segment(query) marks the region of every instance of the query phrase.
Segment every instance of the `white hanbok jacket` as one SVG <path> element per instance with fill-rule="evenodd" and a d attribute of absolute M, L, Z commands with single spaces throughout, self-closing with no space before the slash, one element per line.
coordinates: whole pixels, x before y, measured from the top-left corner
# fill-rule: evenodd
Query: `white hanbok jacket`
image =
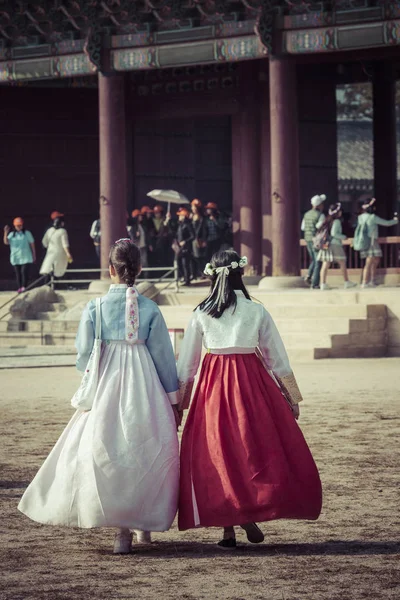
<path fill-rule="evenodd" d="M 42 244 L 47 250 L 45 257 L 40 270 L 40 274 L 50 274 L 53 270 L 56 277 L 61 277 L 64 275 L 68 265 L 67 248 L 69 248 L 69 243 L 67 231 L 63 228 L 57 229 L 51 226 L 46 232 L 42 240 Z"/>
<path fill-rule="evenodd" d="M 262 305 L 247 299 L 241 291 L 236 291 L 237 297 L 237 307 L 226 309 L 219 319 L 213 318 L 204 312 L 197 309 L 194 313 L 186 331 L 182 344 L 177 365 L 179 381 L 183 383 L 193 381 L 199 366 L 203 345 L 209 352 L 222 354 L 247 353 L 259 349 L 269 370 L 281 378 L 293 373 L 280 335 L 271 316 Z"/>

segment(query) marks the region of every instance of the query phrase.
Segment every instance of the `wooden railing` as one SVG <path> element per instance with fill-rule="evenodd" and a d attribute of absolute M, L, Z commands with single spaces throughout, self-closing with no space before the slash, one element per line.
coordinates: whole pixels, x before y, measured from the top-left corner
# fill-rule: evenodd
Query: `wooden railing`
<path fill-rule="evenodd" d="M 400 273 L 400 236 L 391 236 L 387 237 L 379 237 L 378 241 L 381 247 L 383 255 L 379 265 L 379 271 L 382 273 Z M 347 265 L 348 269 L 359 270 L 363 268 L 365 261 L 360 258 L 360 252 L 354 250 L 352 246 L 353 238 L 349 238 L 343 241 L 343 245 L 347 256 Z M 301 269 L 307 269 L 310 261 L 306 246 L 306 243 L 304 239 L 300 240 L 301 252 Z M 335 264 L 332 268 L 339 268 Z"/>

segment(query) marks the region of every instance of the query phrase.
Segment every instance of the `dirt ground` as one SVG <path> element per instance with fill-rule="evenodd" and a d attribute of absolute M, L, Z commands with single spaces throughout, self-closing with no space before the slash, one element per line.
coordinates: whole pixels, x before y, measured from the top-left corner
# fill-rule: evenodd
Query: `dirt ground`
<path fill-rule="evenodd" d="M 399 441 L 400 437 L 400 359 L 375 360 L 322 361 L 297 366 L 295 370 L 305 398 L 300 423 L 319 467 L 324 487 L 324 511 L 317 522 L 279 521 L 260 525 L 267 536 L 264 545 L 250 546 L 239 529 L 237 551 L 228 553 L 215 547 L 221 533 L 215 529 L 202 529 L 179 533 L 175 526 L 167 533 L 154 535 L 155 543 L 147 548 L 137 546 L 129 556 L 112 556 L 113 530 L 91 531 L 43 526 L 30 521 L 16 510 L 19 498 L 72 414 L 69 400 L 80 378 L 73 368 L 0 370 L 0 497 L 0 600 L 72 600 L 149 599 L 302 600 L 400 599 Z"/>

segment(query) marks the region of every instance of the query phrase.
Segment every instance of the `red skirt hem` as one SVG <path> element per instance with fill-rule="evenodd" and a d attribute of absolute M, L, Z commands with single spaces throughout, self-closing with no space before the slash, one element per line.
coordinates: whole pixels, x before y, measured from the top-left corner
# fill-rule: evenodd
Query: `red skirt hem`
<path fill-rule="evenodd" d="M 316 520 L 321 512 L 322 492 L 318 471 L 303 435 L 287 403 L 276 384 L 255 355 L 208 355 L 204 359 L 200 377 L 182 436 L 180 493 L 178 526 L 181 531 L 197 527 L 220 527 L 281 519 L 299 519 Z"/>

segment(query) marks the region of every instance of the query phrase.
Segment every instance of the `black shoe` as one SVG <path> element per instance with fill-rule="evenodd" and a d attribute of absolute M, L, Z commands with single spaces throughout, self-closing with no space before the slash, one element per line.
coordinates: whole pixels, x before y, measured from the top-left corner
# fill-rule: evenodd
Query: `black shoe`
<path fill-rule="evenodd" d="M 264 535 L 260 528 L 258 527 L 256 523 L 252 522 L 250 523 L 244 524 L 240 526 L 246 533 L 247 534 L 247 538 L 250 543 L 256 544 L 260 543 L 264 541 Z"/>
<path fill-rule="evenodd" d="M 226 549 L 235 549 L 236 547 L 236 539 L 234 538 L 226 538 L 228 539 L 223 539 L 220 541 L 219 541 L 217 545 L 221 548 Z"/>

